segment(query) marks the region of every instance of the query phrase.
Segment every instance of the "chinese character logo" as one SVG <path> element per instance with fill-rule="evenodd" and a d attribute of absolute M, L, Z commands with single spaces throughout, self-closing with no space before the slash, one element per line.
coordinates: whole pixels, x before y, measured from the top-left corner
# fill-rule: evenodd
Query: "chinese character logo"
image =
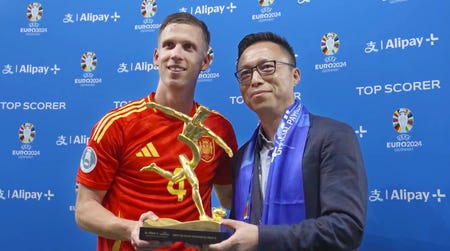
<path fill-rule="evenodd" d="M 329 32 L 331 33 L 327 33 L 322 37 L 321 44 L 321 49 L 324 55 L 332 55 L 336 54 L 339 48 L 340 42 L 338 37 L 336 33 Z"/>
<path fill-rule="evenodd" d="M 25 123 L 21 125 L 19 129 L 19 138 L 22 143 L 31 143 L 34 139 L 36 134 L 34 126 L 32 123 Z"/>

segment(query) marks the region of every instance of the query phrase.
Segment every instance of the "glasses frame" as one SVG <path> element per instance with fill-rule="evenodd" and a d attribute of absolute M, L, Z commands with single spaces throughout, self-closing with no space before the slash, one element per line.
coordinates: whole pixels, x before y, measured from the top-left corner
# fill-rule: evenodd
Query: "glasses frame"
<path fill-rule="evenodd" d="M 275 60 L 268 60 L 259 63 L 252 67 L 247 68 L 243 68 L 235 72 L 234 74 L 239 83 L 245 83 L 250 82 L 253 77 L 253 74 L 255 70 L 259 73 L 261 77 L 267 76 L 271 75 L 275 73 L 277 69 L 276 65 L 279 64 L 287 65 L 295 68 L 297 66 L 296 65 L 286 62 Z M 260 68 L 265 64 L 270 62 L 272 62 L 274 67 L 272 72 L 263 72 Z M 241 81 L 240 77 L 241 73 L 244 70 L 250 70 L 251 72 L 250 78 L 247 80 Z"/>

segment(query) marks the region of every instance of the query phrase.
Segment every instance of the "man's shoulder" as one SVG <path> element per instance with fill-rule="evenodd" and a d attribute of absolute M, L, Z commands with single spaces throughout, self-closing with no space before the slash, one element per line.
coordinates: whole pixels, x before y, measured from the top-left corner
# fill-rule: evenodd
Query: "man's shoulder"
<path fill-rule="evenodd" d="M 320 130 L 328 129 L 332 128 L 334 129 L 341 128 L 347 130 L 352 128 L 346 123 L 336 119 L 324 116 L 318 115 L 311 113 L 309 114 L 310 118 L 311 128 L 316 128 Z"/>
<path fill-rule="evenodd" d="M 232 127 L 230 122 L 227 117 L 226 117 L 222 114 L 219 111 L 208 108 L 210 110 L 210 114 L 208 116 L 205 121 L 205 124 L 208 124 L 216 126 L 221 125 L 221 126 Z"/>
<path fill-rule="evenodd" d="M 142 98 L 137 100 L 131 101 L 121 107 L 115 108 L 106 113 L 96 124 L 96 131 L 100 130 L 105 131 L 110 127 L 118 123 L 118 122 L 123 123 L 127 123 L 130 121 L 137 121 L 137 117 L 142 116 L 142 112 L 148 109 L 146 106 L 146 98 Z"/>
<path fill-rule="evenodd" d="M 108 117 L 120 116 L 120 118 L 124 118 L 128 116 L 131 116 L 137 112 L 142 111 L 147 109 L 146 104 L 148 103 L 147 102 L 146 98 L 143 98 L 131 101 L 128 102 L 122 106 L 113 109 L 104 115 L 104 117 Z"/>
<path fill-rule="evenodd" d="M 311 122 L 309 131 L 308 136 L 308 142 L 319 142 L 323 140 L 327 140 L 348 139 L 353 138 L 355 135 L 354 129 L 346 123 L 329 117 L 310 114 L 310 122 Z"/>

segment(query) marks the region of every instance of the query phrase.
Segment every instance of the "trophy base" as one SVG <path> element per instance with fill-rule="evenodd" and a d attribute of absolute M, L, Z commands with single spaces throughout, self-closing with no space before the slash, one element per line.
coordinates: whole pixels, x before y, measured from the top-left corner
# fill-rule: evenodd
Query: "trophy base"
<path fill-rule="evenodd" d="M 223 229 L 219 223 L 215 221 L 201 220 L 182 222 L 168 218 L 161 218 L 155 221 L 148 218 L 144 223 L 144 226 L 140 228 L 140 239 L 145 240 L 149 240 L 168 241 L 173 242 L 178 241 L 196 244 L 211 244 L 220 242 L 230 236 L 230 231 Z"/>

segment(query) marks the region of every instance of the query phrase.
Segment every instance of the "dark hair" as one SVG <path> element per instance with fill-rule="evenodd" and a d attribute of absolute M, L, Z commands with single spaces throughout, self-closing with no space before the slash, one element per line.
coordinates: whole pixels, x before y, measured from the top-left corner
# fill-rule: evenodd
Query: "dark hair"
<path fill-rule="evenodd" d="M 188 13 L 182 12 L 178 12 L 180 13 L 174 13 L 166 17 L 159 29 L 158 36 L 159 37 L 164 29 L 170 24 L 174 23 L 185 24 L 193 25 L 198 27 L 201 28 L 203 34 L 203 38 L 206 43 L 208 47 L 210 43 L 210 33 L 207 26 L 204 22 L 200 20 L 196 17 Z"/>
<path fill-rule="evenodd" d="M 296 61 L 294 52 L 292 46 L 288 43 L 286 39 L 278 35 L 271 32 L 260 32 L 258 33 L 254 33 L 246 35 L 239 43 L 238 48 L 238 56 L 237 60 L 238 62 L 243 52 L 250 46 L 256 43 L 260 42 L 264 42 L 266 41 L 275 43 L 282 47 L 289 55 L 292 64 L 296 65 Z"/>

